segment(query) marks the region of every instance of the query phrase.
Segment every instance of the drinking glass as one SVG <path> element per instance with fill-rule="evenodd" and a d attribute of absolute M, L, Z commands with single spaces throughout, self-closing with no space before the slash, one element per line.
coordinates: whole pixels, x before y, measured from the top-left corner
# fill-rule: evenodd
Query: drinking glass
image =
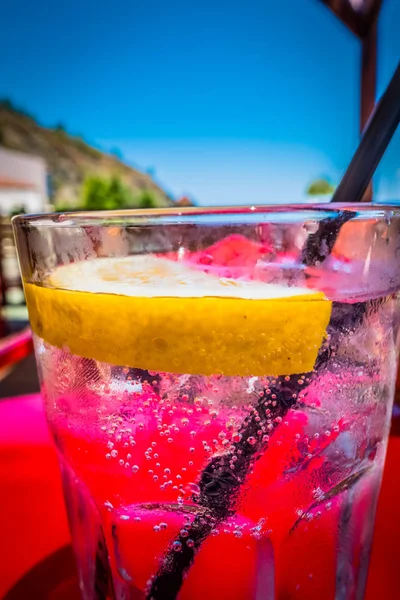
<path fill-rule="evenodd" d="M 182 600 L 347 600 L 363 598 L 376 508 L 389 431 L 396 376 L 399 331 L 400 247 L 400 208 L 357 204 L 345 206 L 326 205 L 79 213 L 16 217 L 14 227 L 47 419 L 56 445 L 83 600 Z"/>

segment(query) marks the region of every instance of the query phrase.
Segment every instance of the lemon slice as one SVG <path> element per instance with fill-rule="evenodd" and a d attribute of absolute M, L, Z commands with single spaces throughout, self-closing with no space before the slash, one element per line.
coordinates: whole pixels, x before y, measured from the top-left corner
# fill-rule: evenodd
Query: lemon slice
<path fill-rule="evenodd" d="M 176 262 L 151 256 L 97 259 L 60 267 L 40 286 L 24 283 L 32 330 L 48 343 L 81 356 L 112 364 L 165 372 L 208 375 L 216 374 L 245 376 L 288 375 L 312 370 L 330 318 L 331 304 L 322 293 L 303 289 L 259 282 L 218 278 Z"/>

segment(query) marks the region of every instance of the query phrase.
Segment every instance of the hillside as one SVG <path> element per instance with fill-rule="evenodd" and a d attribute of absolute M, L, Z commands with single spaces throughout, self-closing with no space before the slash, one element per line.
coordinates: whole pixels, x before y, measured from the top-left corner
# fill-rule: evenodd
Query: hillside
<path fill-rule="evenodd" d="M 43 127 L 32 117 L 15 108 L 7 101 L 0 102 L 0 146 L 10 149 L 42 157 L 46 161 L 50 177 L 51 201 L 54 205 L 75 206 L 79 201 L 82 184 L 87 176 L 96 175 L 107 177 L 116 176 L 130 188 L 134 197 L 148 190 L 155 197 L 158 206 L 169 206 L 175 204 L 170 197 L 147 175 L 125 164 L 115 156 L 104 153 L 86 143 L 82 138 L 70 135 L 63 127 L 52 129 Z"/>

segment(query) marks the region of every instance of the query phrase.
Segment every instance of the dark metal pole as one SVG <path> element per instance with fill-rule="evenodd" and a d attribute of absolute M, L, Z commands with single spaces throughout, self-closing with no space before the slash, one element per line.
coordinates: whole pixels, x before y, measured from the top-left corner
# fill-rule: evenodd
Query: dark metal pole
<path fill-rule="evenodd" d="M 376 99 L 377 48 L 377 25 L 380 11 L 383 0 L 371 0 L 368 2 L 364 2 L 365 6 L 358 9 L 354 8 L 349 0 L 321 0 L 352 32 L 360 40 L 362 48 L 361 69 L 360 108 L 360 131 L 362 132 L 374 108 Z M 363 201 L 372 201 L 372 181 L 368 187 L 363 197 Z"/>
<path fill-rule="evenodd" d="M 361 84 L 360 107 L 360 131 L 363 131 L 374 109 L 376 100 L 376 84 L 377 62 L 377 17 L 369 28 L 365 36 L 362 40 Z M 363 201 L 371 203 L 373 194 L 372 180 L 366 190 L 363 197 Z"/>

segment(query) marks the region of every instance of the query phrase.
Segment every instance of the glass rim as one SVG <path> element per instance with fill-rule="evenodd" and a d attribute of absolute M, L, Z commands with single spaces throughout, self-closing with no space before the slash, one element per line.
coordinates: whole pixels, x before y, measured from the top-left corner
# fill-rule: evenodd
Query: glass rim
<path fill-rule="evenodd" d="M 237 223 L 247 224 L 272 221 L 278 223 L 283 221 L 278 216 L 297 216 L 297 221 L 313 218 L 319 221 L 324 218 L 335 218 L 347 211 L 355 213 L 352 220 L 400 218 L 400 203 L 363 203 L 315 203 L 275 204 L 236 206 L 196 207 L 172 207 L 145 209 L 136 208 L 116 210 L 73 211 L 16 215 L 11 219 L 14 227 L 30 226 L 48 228 L 56 228 L 88 226 L 108 226 L 120 224 L 128 226 L 143 225 L 159 225 L 163 223 L 174 224 L 196 223 L 206 225 L 209 219 L 209 224 L 223 223 L 228 224 L 233 220 Z"/>

